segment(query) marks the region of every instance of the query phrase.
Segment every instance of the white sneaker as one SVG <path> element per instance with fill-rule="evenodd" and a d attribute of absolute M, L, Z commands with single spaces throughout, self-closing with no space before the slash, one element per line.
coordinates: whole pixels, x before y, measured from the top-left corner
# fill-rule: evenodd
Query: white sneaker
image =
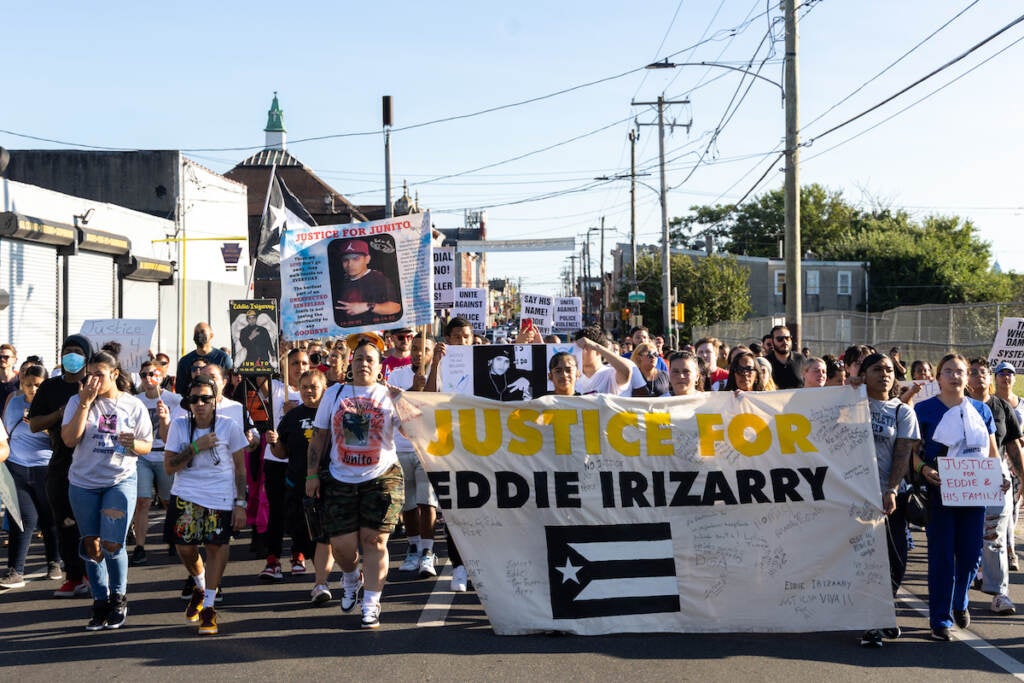
<path fill-rule="evenodd" d="M 999 594 L 993 597 L 990 609 L 994 614 L 1003 615 L 1011 615 L 1015 614 L 1015 605 L 1007 595 Z"/>
<path fill-rule="evenodd" d="M 451 581 L 451 590 L 454 592 L 467 592 L 468 586 L 468 574 L 464 565 L 459 565 L 453 569 Z"/>
<path fill-rule="evenodd" d="M 429 550 L 424 552 L 420 560 L 419 567 L 418 566 L 420 578 L 436 577 L 437 573 L 435 567 L 435 555 Z"/>
<path fill-rule="evenodd" d="M 340 601 L 341 611 L 346 613 L 351 611 L 360 600 L 363 589 L 363 575 L 360 571 L 357 582 L 352 586 L 345 585 L 345 578 L 342 579 L 342 585 L 343 593 Z"/>
<path fill-rule="evenodd" d="M 362 612 L 361 627 L 365 629 L 375 629 L 379 627 L 379 618 L 381 611 L 381 607 L 379 603 L 372 605 L 362 605 Z"/>
<path fill-rule="evenodd" d="M 333 596 L 326 583 L 319 583 L 314 586 L 310 594 L 311 598 L 310 600 L 313 605 L 318 606 L 322 606 L 331 600 Z"/>
<path fill-rule="evenodd" d="M 407 554 L 405 560 L 399 568 L 399 571 L 405 573 L 410 573 L 415 572 L 420 568 L 421 556 L 418 552 L 410 550 Z"/>

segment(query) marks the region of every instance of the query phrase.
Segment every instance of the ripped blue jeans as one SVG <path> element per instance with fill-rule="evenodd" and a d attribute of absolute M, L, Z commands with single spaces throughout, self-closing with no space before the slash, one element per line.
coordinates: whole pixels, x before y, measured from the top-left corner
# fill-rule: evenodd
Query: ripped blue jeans
<path fill-rule="evenodd" d="M 134 472 L 130 477 L 112 486 L 96 489 L 83 488 L 73 484 L 69 485 L 69 497 L 80 532 L 79 553 L 84 560 L 92 594 L 94 600 L 108 600 L 111 594 L 125 595 L 127 587 L 128 555 L 124 545 L 135 508 L 137 495 L 137 476 Z M 99 538 L 101 546 L 101 561 L 97 562 L 84 552 L 80 541 L 89 537 Z M 119 546 L 116 552 L 109 551 L 103 544 L 115 544 Z"/>

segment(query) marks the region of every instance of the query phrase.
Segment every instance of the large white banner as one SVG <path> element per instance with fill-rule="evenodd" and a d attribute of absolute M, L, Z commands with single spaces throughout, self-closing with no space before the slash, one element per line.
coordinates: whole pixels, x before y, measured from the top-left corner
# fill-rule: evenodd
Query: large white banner
<path fill-rule="evenodd" d="M 610 397 L 552 397 L 502 404 L 470 396 L 406 392 L 399 404 L 406 411 L 404 428 L 419 452 L 480 599 L 498 635 L 553 631 L 592 635 L 619 632 L 808 632 L 895 626 L 884 524 L 867 399 L 864 392 L 843 387 L 735 395 L 731 391 L 665 399 L 622 399 Z"/>
<path fill-rule="evenodd" d="M 412 327 L 433 322 L 431 242 L 429 212 L 371 222 L 330 226 L 308 226 L 284 231 L 281 244 L 281 326 L 284 337 L 289 340 L 346 335 L 351 333 L 401 327 Z"/>

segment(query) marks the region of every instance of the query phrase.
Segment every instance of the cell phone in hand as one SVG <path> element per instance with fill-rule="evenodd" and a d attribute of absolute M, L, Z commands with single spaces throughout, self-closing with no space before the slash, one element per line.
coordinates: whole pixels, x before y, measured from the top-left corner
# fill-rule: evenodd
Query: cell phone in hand
<path fill-rule="evenodd" d="M 521 322 L 521 331 L 525 332 L 528 331 L 532 331 L 533 327 L 533 322 L 532 318 L 523 318 Z"/>

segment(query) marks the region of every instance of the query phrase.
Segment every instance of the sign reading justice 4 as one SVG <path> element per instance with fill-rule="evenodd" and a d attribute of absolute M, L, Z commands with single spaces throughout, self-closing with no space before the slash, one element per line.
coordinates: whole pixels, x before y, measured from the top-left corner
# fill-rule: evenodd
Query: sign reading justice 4
<path fill-rule="evenodd" d="M 843 387 L 737 395 L 727 392 L 663 399 L 556 397 L 504 404 L 463 395 L 408 394 L 400 402 L 414 416 L 403 423 L 428 473 L 481 600 L 497 634 L 517 634 L 553 630 L 584 634 L 621 632 L 804 631 L 881 628 L 896 624 L 889 584 L 885 532 L 866 394 Z"/>

